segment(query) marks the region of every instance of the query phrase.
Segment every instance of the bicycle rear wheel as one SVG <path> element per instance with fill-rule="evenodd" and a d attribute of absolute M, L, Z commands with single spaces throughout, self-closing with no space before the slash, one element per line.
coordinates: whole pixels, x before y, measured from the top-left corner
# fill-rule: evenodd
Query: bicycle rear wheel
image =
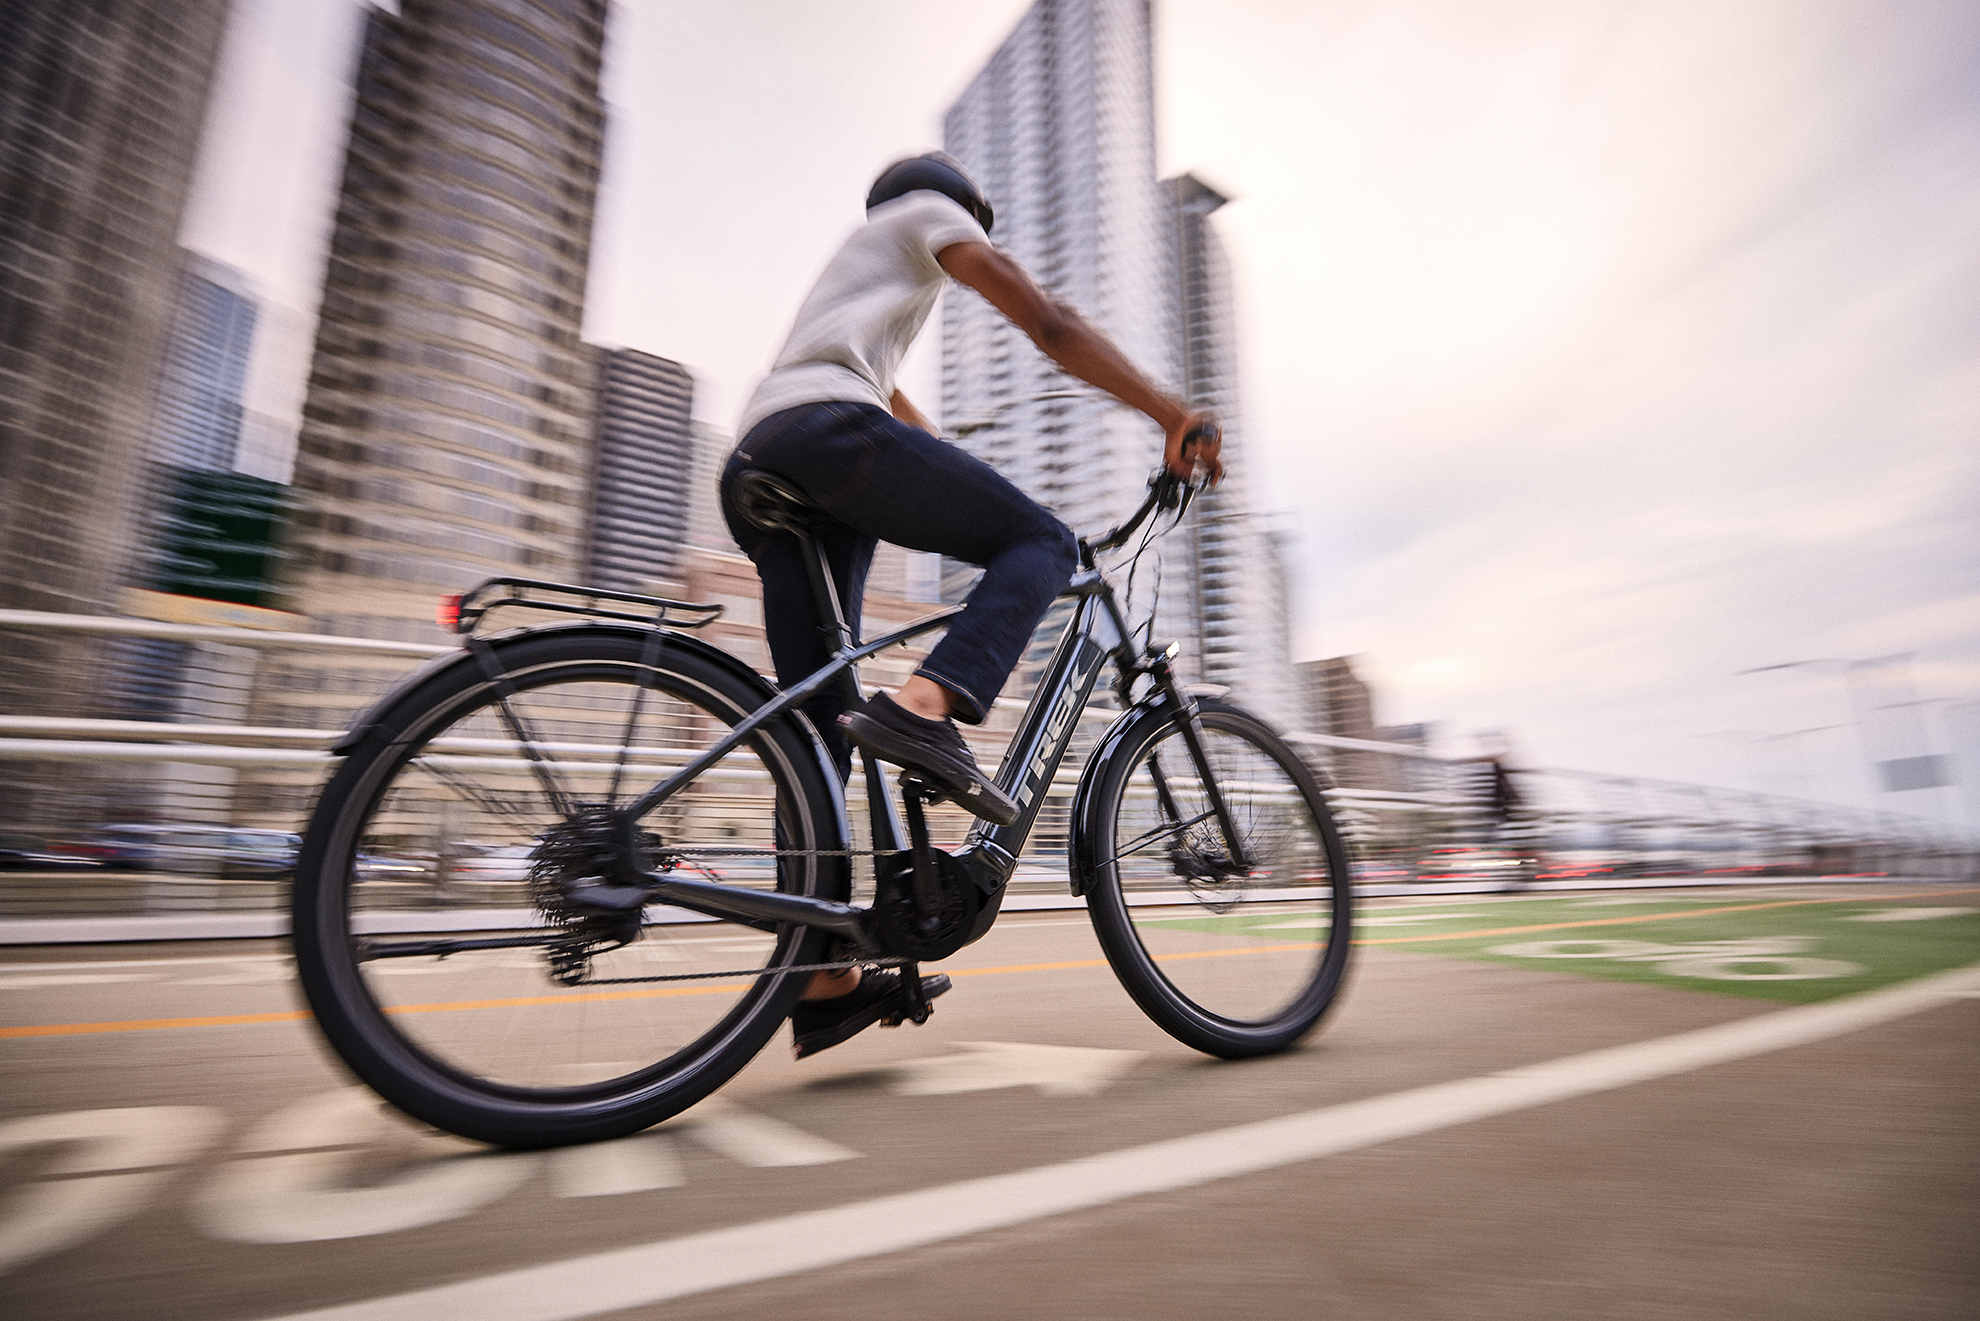
<path fill-rule="evenodd" d="M 1284 1050 L 1311 1030 L 1333 1002 L 1345 976 L 1351 945 L 1351 890 L 1348 862 L 1317 780 L 1294 751 L 1264 723 L 1228 703 L 1200 701 L 1199 720 L 1208 766 L 1235 824 L 1244 854 L 1242 869 L 1233 862 L 1209 792 L 1171 710 L 1151 710 L 1109 735 L 1095 755 L 1097 782 L 1081 827 L 1091 920 L 1108 959 L 1132 997 L 1158 1025 L 1193 1048 L 1231 1059 Z"/>
<path fill-rule="evenodd" d="M 824 959 L 829 938 L 809 928 L 769 930 L 646 908 L 633 943 L 606 951 L 557 900 L 559 881 L 585 875 L 583 863 L 551 874 L 542 861 L 610 806 L 634 797 L 713 743 L 763 702 L 769 690 L 696 641 L 597 626 L 541 630 L 492 644 L 499 682 L 469 658 L 429 676 L 386 707 L 324 790 L 298 860 L 294 935 L 300 978 L 322 1033 L 358 1076 L 401 1110 L 448 1131 L 501 1145 L 535 1147 L 615 1137 L 661 1121 L 703 1098 L 754 1057 L 787 1016 L 807 976 L 778 970 Z M 809 726 L 798 717 L 771 723 L 643 820 L 644 865 L 728 883 L 844 900 L 849 884 L 843 841 L 843 813 Z"/>

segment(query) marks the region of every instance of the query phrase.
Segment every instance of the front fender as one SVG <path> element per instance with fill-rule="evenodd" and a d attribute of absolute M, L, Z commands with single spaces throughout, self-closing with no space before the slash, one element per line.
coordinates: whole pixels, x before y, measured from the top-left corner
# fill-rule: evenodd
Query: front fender
<path fill-rule="evenodd" d="M 1091 816 L 1098 793 L 1100 773 L 1110 765 L 1133 727 L 1142 720 L 1165 715 L 1169 708 L 1167 696 L 1158 692 L 1126 709 L 1110 724 L 1096 743 L 1083 769 L 1069 812 L 1068 869 L 1072 895 L 1082 897 L 1090 892 L 1096 867 L 1103 861 Z"/>

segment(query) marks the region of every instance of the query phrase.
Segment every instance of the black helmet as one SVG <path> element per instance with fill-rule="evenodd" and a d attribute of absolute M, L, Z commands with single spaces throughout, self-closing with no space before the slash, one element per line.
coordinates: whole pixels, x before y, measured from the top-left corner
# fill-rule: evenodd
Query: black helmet
<path fill-rule="evenodd" d="M 988 234 L 993 226 L 994 212 L 988 200 L 960 162 L 946 153 L 937 151 L 896 162 L 880 174 L 873 184 L 865 203 L 868 210 L 913 191 L 931 190 L 948 197 L 969 212 Z"/>

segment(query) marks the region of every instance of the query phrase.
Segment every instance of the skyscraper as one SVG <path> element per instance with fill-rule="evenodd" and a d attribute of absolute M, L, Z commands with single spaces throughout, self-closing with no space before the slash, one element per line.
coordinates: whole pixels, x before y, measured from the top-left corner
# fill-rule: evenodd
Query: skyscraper
<path fill-rule="evenodd" d="M 1175 368 L 1164 274 L 1163 204 L 1155 180 L 1152 44 L 1149 0 L 1038 0 L 945 116 L 945 148 L 968 166 L 996 207 L 996 238 L 1050 290 L 1077 307 L 1159 382 L 1173 379 Z M 1136 505 L 1159 458 L 1161 438 L 1147 420 L 1067 378 L 996 310 L 968 290 L 952 289 L 944 301 L 943 420 L 967 446 L 1078 531 L 1097 532 Z"/>
<path fill-rule="evenodd" d="M 694 378 L 676 362 L 630 349 L 595 350 L 598 375 L 596 454 L 584 580 L 589 585 L 628 592 L 651 593 L 658 582 L 679 582 L 681 554 L 690 523 L 690 484 L 696 469 L 691 417 Z"/>
<path fill-rule="evenodd" d="M 178 467 L 223 472 L 233 468 L 241 433 L 243 385 L 259 312 L 237 272 L 195 254 L 184 252 L 177 297 L 152 414 L 148 457 L 153 461 Z"/>
<path fill-rule="evenodd" d="M 0 607 L 87 613 L 113 611 L 127 575 L 142 509 L 146 418 L 179 270 L 175 246 L 227 6 L 224 0 L 133 0 L 84 6 L 65 0 L 12 0 L 0 9 L 0 373 Z M 0 711 L 62 716 L 93 714 L 100 647 L 62 634 L 10 634 L 1 642 Z M 0 769 L 0 823 L 52 829 L 84 810 L 57 769 L 12 760 Z"/>
<path fill-rule="evenodd" d="M 1279 547 L 1250 496 L 1259 481 L 1247 454 L 1241 404 L 1230 262 L 1210 217 L 1230 200 L 1192 174 L 1185 174 L 1163 181 L 1169 257 L 1166 282 L 1172 301 L 1178 391 L 1193 404 L 1215 413 L 1223 430 L 1224 483 L 1202 494 L 1190 519 L 1174 534 L 1179 546 L 1172 553 L 1185 568 L 1195 590 L 1172 595 L 1174 615 L 1157 620 L 1157 631 L 1194 638 L 1200 660 L 1195 674 L 1203 681 L 1232 687 L 1252 706 L 1279 722 L 1292 723 L 1298 704 L 1288 648 L 1285 578 Z"/>
<path fill-rule="evenodd" d="M 1229 686 L 1270 716 L 1284 720 L 1291 704 L 1280 575 L 1262 573 L 1266 549 L 1247 497 L 1229 264 L 1209 218 L 1227 199 L 1191 174 L 1156 183 L 1151 13 L 1148 0 L 1038 0 L 946 115 L 944 145 L 974 172 L 998 211 L 995 237 L 1047 287 L 1089 317 L 1157 381 L 1220 417 L 1229 476 L 1161 550 L 1166 574 L 1159 592 L 1144 589 L 1143 609 L 1153 600 L 1157 640 L 1182 640 L 1185 676 Z M 1145 419 L 1066 377 L 985 301 L 966 290 L 950 289 L 944 311 L 943 420 L 966 446 L 1083 534 L 1102 531 L 1138 503 L 1160 458 L 1161 437 Z M 951 569 L 946 590 L 956 596 L 965 580 Z"/>
<path fill-rule="evenodd" d="M 227 7 L 224 0 L 137 0 L 85 7 L 56 0 L 19 0 L 0 13 L 0 356 L 0 607 L 92 612 L 114 607 L 140 498 L 147 412 L 179 267 L 175 238 L 191 173 L 211 71 Z M 34 679 L 36 710 L 49 709 L 45 681 L 65 688 L 59 672 Z M 10 663 L 7 686 L 26 678 Z"/>
<path fill-rule="evenodd" d="M 596 369 L 578 340 L 603 124 L 598 78 L 606 0 L 403 0 L 397 15 L 370 11 L 295 480 L 304 501 L 295 601 L 319 629 L 373 636 L 433 639 L 433 597 L 502 573 L 571 580 L 582 567 Z M 376 685 L 357 677 L 334 683 L 315 672 L 278 675 L 274 687 L 308 694 L 310 707 L 268 710 L 267 716 L 309 726 L 337 725 Z"/>

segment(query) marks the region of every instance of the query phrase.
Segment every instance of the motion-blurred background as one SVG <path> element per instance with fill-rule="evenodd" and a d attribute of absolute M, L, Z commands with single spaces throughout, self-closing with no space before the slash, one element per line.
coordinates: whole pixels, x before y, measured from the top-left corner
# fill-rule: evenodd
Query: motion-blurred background
<path fill-rule="evenodd" d="M 999 212 L 996 238 L 1167 383 L 1225 416 L 1235 477 L 1165 550 L 1163 590 L 1138 604 L 1193 669 L 1294 731 L 1335 780 L 1366 876 L 1959 872 L 1980 819 L 1980 83 L 1980 11 L 1964 3 L 1327 0 L 654 3 L 593 0 L 9 0 L 0 20 L 0 809 L 12 915 L 273 905 L 335 732 L 401 672 L 444 646 L 433 599 L 501 573 L 726 602 L 719 639 L 762 662 L 753 577 L 716 517 L 712 482 L 736 412 L 878 168 L 939 145 L 977 171 Z M 1132 505 L 1154 457 L 1154 436 L 1068 383 L 972 295 L 952 292 L 907 368 L 906 390 L 957 437 L 1084 531 Z M 876 572 L 870 616 L 903 619 L 967 589 L 967 568 L 895 552 Z M 198 890 L 110 884 L 125 871 L 198 877 Z"/>

